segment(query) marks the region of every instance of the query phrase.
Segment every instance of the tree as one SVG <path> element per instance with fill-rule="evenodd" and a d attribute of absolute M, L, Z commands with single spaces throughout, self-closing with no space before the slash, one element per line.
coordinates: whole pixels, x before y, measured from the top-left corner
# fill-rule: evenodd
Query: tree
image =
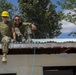
<path fill-rule="evenodd" d="M 23 21 L 28 21 L 36 24 L 37 26 L 37 31 L 35 31 L 35 35 L 37 35 L 34 37 L 39 38 L 45 38 L 47 33 L 49 33 L 49 34 L 51 38 L 56 37 L 59 35 L 60 35 L 61 31 L 60 33 L 61 25 L 60 23 L 59 25 L 60 17 L 55 10 L 56 6 L 52 4 L 50 0 L 18 0 L 19 4 L 19 10 L 20 8 L 19 12 L 21 13 L 21 17 L 25 20 Z"/>
<path fill-rule="evenodd" d="M 14 13 L 16 9 L 16 8 L 12 3 L 7 1 L 8 0 L 0 0 L 0 15 L 2 12 L 3 11 L 8 11 L 10 13 L 10 17 L 12 20 L 12 16 L 16 13 Z M 0 22 L 1 20 L 1 15 L 0 16 Z"/>
<path fill-rule="evenodd" d="M 61 18 L 64 19 L 75 24 L 76 26 L 76 0 L 59 0 L 58 3 L 62 8 L 62 9 L 66 10 L 70 10 L 69 11 L 66 15 L 63 13 L 62 14 L 63 17 Z M 71 34 L 74 38 L 76 36 L 76 32 L 72 32 L 68 35 L 71 36 Z"/>
<path fill-rule="evenodd" d="M 64 13 L 63 15 L 63 19 L 67 19 L 66 20 L 71 22 L 75 24 L 76 24 L 76 0 L 61 0 L 63 1 L 59 0 L 58 3 L 62 8 L 62 9 L 66 10 L 70 10 L 69 11 L 66 15 Z"/>

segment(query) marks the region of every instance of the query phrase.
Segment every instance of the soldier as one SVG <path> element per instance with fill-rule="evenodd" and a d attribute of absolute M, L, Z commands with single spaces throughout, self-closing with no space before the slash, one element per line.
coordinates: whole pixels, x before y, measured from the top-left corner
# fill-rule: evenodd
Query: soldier
<path fill-rule="evenodd" d="M 32 34 L 32 30 L 36 30 L 36 26 L 35 25 L 28 22 L 21 22 L 21 20 L 20 16 L 16 15 L 14 18 L 14 24 L 16 33 L 16 37 L 18 37 L 16 40 L 20 42 L 22 42 L 22 39 L 24 36 L 27 42 L 31 42 Z M 21 37 L 22 37 L 22 38 L 21 39 Z"/>
<path fill-rule="evenodd" d="M 7 62 L 7 56 L 9 44 L 11 41 L 11 37 L 13 32 L 13 38 L 15 39 L 16 38 L 15 35 L 15 31 L 13 25 L 9 20 L 9 13 L 7 11 L 3 11 L 1 17 L 2 15 L 2 22 L 0 22 L 0 40 L 2 43 L 2 51 L 3 53 L 2 62 Z"/>

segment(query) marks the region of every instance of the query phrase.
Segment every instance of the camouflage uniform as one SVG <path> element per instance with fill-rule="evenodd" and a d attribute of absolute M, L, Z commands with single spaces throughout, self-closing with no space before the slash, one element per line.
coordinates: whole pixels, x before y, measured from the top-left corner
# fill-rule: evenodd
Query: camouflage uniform
<path fill-rule="evenodd" d="M 2 52 L 4 53 L 8 53 L 8 47 L 11 40 L 12 32 L 11 28 L 12 30 L 12 23 L 8 21 L 7 23 L 1 22 L 0 23 L 0 37 L 1 35 L 0 40 L 2 43 Z"/>
<path fill-rule="evenodd" d="M 32 40 L 31 41 L 32 37 L 32 28 L 31 23 L 27 22 L 23 22 L 23 25 L 25 25 L 25 28 L 24 35 L 28 43 L 29 41 L 29 44 Z"/>
<path fill-rule="evenodd" d="M 24 23 L 19 23 L 21 24 L 17 27 L 16 23 L 15 25 L 14 23 L 15 27 L 15 30 L 18 37 L 17 38 L 17 41 L 20 41 L 21 40 L 22 42 L 22 38 L 20 39 L 19 37 L 21 37 L 21 36 L 25 38 L 27 42 L 31 42 L 32 30 L 31 23 L 27 22 L 22 22 Z M 18 38 L 19 38 L 19 39 L 18 40 Z"/>

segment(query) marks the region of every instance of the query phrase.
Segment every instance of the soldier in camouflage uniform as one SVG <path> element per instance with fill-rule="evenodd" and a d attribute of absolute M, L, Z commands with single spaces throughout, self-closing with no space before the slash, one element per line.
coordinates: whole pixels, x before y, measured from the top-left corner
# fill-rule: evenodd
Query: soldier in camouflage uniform
<path fill-rule="evenodd" d="M 20 42 L 22 42 L 22 41 L 23 36 L 25 38 L 25 42 L 30 43 L 31 42 L 32 34 L 32 30 L 36 30 L 36 26 L 35 25 L 28 22 L 21 22 L 20 16 L 16 15 L 14 18 L 14 23 L 16 35 L 18 38 L 16 40 Z M 22 37 L 22 38 L 21 38 L 21 37 Z"/>
<path fill-rule="evenodd" d="M 8 22 L 9 14 L 7 11 L 3 11 L 1 17 L 2 15 L 2 22 L 0 22 L 0 37 L 1 35 L 0 40 L 2 43 L 2 51 L 3 53 L 2 62 L 7 62 L 7 56 L 9 44 L 11 40 L 12 33 L 13 31 L 13 37 L 15 35 L 15 31 L 13 25 L 9 20 Z M 14 38 L 15 40 L 15 37 Z"/>

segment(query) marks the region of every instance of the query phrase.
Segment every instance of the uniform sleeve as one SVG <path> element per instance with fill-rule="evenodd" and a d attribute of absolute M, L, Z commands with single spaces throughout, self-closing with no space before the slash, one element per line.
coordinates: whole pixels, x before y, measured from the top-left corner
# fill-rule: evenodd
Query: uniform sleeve
<path fill-rule="evenodd" d="M 13 24 L 10 20 L 8 25 L 11 29 L 13 26 Z"/>
<path fill-rule="evenodd" d="M 15 27 L 14 22 L 11 22 L 11 27 Z"/>
<path fill-rule="evenodd" d="M 23 22 L 23 25 L 31 25 L 31 23 L 29 22 Z"/>
<path fill-rule="evenodd" d="M 14 22 L 10 22 L 9 26 L 10 24 L 10 31 L 13 32 L 15 31 L 14 27 L 15 27 L 13 23 Z"/>

